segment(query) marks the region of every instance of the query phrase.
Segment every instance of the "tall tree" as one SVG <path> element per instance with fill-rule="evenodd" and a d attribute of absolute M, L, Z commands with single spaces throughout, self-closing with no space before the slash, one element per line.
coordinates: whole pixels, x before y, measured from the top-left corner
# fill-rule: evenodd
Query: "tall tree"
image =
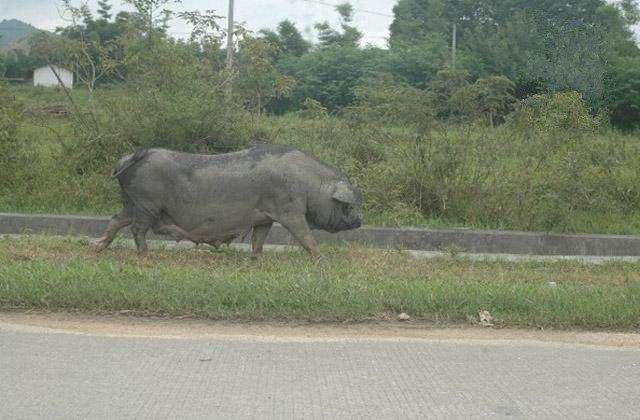
<path fill-rule="evenodd" d="M 400 0 L 394 9 L 395 18 L 391 26 L 391 47 L 398 47 L 415 45 L 435 35 L 448 38 L 454 22 L 458 28 L 458 44 L 460 52 L 469 56 L 467 67 L 476 78 L 501 73 L 517 83 L 518 93 L 533 93 L 541 88 L 554 91 L 571 89 L 582 91 L 592 102 L 603 94 L 604 79 L 608 66 L 616 56 L 635 56 L 639 52 L 628 25 L 636 20 L 637 2 L 633 0 L 623 0 L 613 5 L 604 0 L 567 0 L 560 2 L 553 0 Z"/>
<path fill-rule="evenodd" d="M 349 46 L 353 47 L 358 46 L 363 34 L 354 26 L 352 25 L 354 14 L 354 9 L 352 5 L 348 3 L 343 3 L 336 6 L 336 10 L 339 14 L 341 20 L 340 24 L 342 32 L 339 31 L 331 27 L 328 22 L 324 22 L 316 24 L 315 27 L 318 32 L 318 39 L 321 47 L 334 46 L 334 45 L 343 46 Z"/>
<path fill-rule="evenodd" d="M 99 8 L 98 8 L 97 12 L 100 16 L 102 20 L 107 21 L 111 20 L 112 16 L 110 12 L 111 8 L 112 10 L 112 6 L 109 1 L 110 0 L 99 0 L 98 3 Z"/>
<path fill-rule="evenodd" d="M 306 41 L 293 22 L 285 20 L 280 22 L 276 31 L 268 29 L 262 29 L 260 32 L 263 38 L 276 47 L 273 52 L 276 59 L 278 59 L 283 56 L 294 56 L 298 57 L 303 55 L 309 51 L 311 47 L 310 42 Z"/>

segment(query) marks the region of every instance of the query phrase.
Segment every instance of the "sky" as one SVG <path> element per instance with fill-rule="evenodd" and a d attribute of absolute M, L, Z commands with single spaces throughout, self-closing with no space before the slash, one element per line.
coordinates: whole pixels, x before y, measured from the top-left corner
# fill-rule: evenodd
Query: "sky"
<path fill-rule="evenodd" d="M 335 25 L 339 22 L 338 14 L 330 4 L 340 4 L 343 0 L 235 0 L 235 21 L 244 22 L 249 30 L 257 31 L 263 28 L 275 28 L 280 21 L 287 19 L 292 20 L 309 40 L 313 37 L 313 23 L 328 21 Z M 398 0 L 349 0 L 356 9 L 354 23 L 364 34 L 363 45 L 370 44 L 383 47 L 387 44 L 389 26 L 392 20 L 392 9 Z M 42 29 L 52 30 L 57 26 L 65 24 L 60 12 L 60 0 L 0 0 L 0 20 L 16 18 Z M 184 0 L 171 8 L 176 11 L 213 9 L 221 16 L 227 16 L 228 0 Z M 170 33 L 177 37 L 187 37 L 190 28 L 184 23 L 175 19 L 171 25 Z M 127 9 L 121 0 L 112 0 L 113 10 L 117 11 Z M 97 0 L 85 0 L 94 11 L 97 5 Z M 75 4 L 79 4 L 81 0 L 71 0 Z"/>
<path fill-rule="evenodd" d="M 257 31 L 264 28 L 275 28 L 280 21 L 288 19 L 293 21 L 308 39 L 313 39 L 313 23 L 328 21 L 335 26 L 339 21 L 338 14 L 332 4 L 341 3 L 345 0 L 235 0 L 236 20 L 244 23 L 249 30 Z M 365 34 L 361 43 L 382 47 L 386 47 L 389 34 L 388 28 L 392 21 L 392 9 L 398 0 L 348 0 L 356 8 L 354 24 Z M 16 18 L 42 29 L 51 30 L 60 25 L 64 25 L 64 20 L 61 15 L 60 0 L 0 0 L 0 20 Z M 177 11 L 214 9 L 220 16 L 227 16 L 227 0 L 183 0 L 172 8 Z M 179 20 L 173 20 L 170 32 L 172 36 L 187 38 L 190 29 L 185 23 Z M 110 0 L 115 11 L 129 8 L 120 0 Z M 72 0 L 73 5 L 86 1 L 92 9 L 96 10 L 97 0 Z M 636 27 L 636 32 L 640 39 L 640 27 Z"/>

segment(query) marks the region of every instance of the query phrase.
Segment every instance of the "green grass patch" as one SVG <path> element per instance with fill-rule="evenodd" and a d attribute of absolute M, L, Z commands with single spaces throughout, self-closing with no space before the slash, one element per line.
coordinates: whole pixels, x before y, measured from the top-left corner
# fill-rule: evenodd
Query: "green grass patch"
<path fill-rule="evenodd" d="M 119 247 L 99 255 L 92 252 L 84 241 L 71 239 L 34 238 L 0 240 L 0 309 L 78 310 L 85 311 L 133 311 L 137 313 L 170 316 L 189 316 L 219 320 L 288 320 L 353 322 L 392 319 L 400 312 L 408 312 L 413 319 L 445 323 L 465 322 L 482 310 L 489 310 L 501 325 L 529 327 L 636 329 L 640 322 L 640 263 L 614 263 L 596 266 L 573 262 L 516 263 L 504 262 L 478 262 L 452 257 L 424 260 L 414 259 L 396 251 L 377 251 L 358 248 L 325 248 L 326 262 L 318 267 L 301 252 L 267 254 L 261 262 L 252 261 L 247 253 L 231 249 L 216 252 L 209 250 L 154 250 L 147 258 L 139 259 L 132 250 Z M 557 287 L 548 286 L 553 280 Z"/>

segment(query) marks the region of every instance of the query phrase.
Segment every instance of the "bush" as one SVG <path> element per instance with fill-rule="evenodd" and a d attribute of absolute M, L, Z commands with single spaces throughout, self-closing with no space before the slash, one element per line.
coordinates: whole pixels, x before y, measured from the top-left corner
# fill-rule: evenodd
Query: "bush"
<path fill-rule="evenodd" d="M 328 110 L 319 102 L 311 98 L 307 98 L 303 103 L 301 109 L 297 113 L 301 118 L 314 119 L 323 119 L 328 117 Z"/>
<path fill-rule="evenodd" d="M 565 141 L 556 134 L 568 133 L 572 138 L 592 133 L 596 126 L 596 121 L 590 114 L 588 106 L 579 92 L 565 92 L 551 95 L 535 95 L 524 100 L 517 104 L 514 111 L 508 119 L 512 126 L 531 135 L 550 137 L 554 137 L 558 140 Z"/>
<path fill-rule="evenodd" d="M 112 166 L 119 157 L 136 149 L 157 147 L 190 152 L 216 153 L 238 150 L 248 143 L 253 120 L 236 102 L 227 103 L 217 88 L 184 80 L 180 89 L 168 90 L 146 86 L 142 89 L 136 83 L 114 91 L 108 92 L 96 98 L 96 114 L 73 119 L 77 141 L 70 143 L 64 150 L 65 155 L 70 156 L 75 165 L 75 171 L 80 174 L 95 172 Z"/>
<path fill-rule="evenodd" d="M 15 171 L 19 165 L 19 147 L 17 135 L 19 122 L 22 118 L 22 105 L 7 89 L 5 85 L 0 84 L 0 182 L 0 186 L 10 184 L 15 178 Z"/>
<path fill-rule="evenodd" d="M 456 104 L 460 110 L 470 118 L 483 120 L 492 126 L 502 122 L 507 114 L 511 112 L 514 103 L 516 99 L 514 95 L 515 91 L 515 84 L 507 78 L 503 76 L 492 76 L 490 77 L 477 80 L 474 84 L 463 86 L 453 92 L 451 101 Z"/>
<path fill-rule="evenodd" d="M 420 132 L 428 132 L 434 122 L 436 110 L 433 95 L 423 90 L 395 82 L 388 78 L 381 77 L 371 80 L 355 89 L 356 104 L 346 110 L 346 115 L 352 120 L 369 124 L 385 124 L 390 125 L 395 124 L 414 127 Z"/>

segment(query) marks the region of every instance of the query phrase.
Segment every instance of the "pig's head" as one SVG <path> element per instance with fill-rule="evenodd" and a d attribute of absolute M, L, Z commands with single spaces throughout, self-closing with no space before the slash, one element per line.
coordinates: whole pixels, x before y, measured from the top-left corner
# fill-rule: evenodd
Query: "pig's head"
<path fill-rule="evenodd" d="M 321 229 L 333 233 L 346 230 L 356 229 L 360 227 L 362 223 L 361 209 L 362 201 L 362 196 L 359 190 L 346 180 L 338 180 L 323 186 L 318 194 L 308 200 L 307 219 L 313 229 Z"/>

